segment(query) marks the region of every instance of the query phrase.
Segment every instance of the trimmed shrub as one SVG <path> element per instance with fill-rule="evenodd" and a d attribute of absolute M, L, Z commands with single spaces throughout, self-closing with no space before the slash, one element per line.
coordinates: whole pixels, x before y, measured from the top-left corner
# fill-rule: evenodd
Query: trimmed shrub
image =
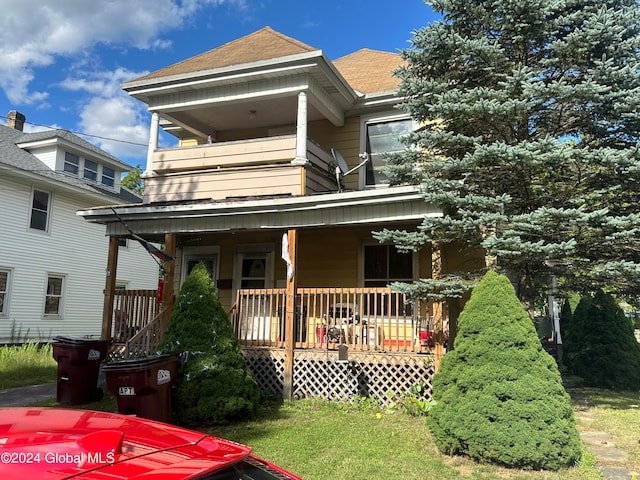
<path fill-rule="evenodd" d="M 555 360 L 542 348 L 533 324 L 517 298 L 514 289 L 507 278 L 490 270 L 476 287 L 459 317 L 459 330 L 455 342 L 455 349 L 444 356 L 439 371 L 434 377 L 433 388 L 435 404 L 429 413 L 427 420 L 439 449 L 446 454 L 468 456 L 479 462 L 488 462 L 512 468 L 557 470 L 575 464 L 581 456 L 580 442 L 568 394 L 564 389 Z"/>
<path fill-rule="evenodd" d="M 233 420 L 249 417 L 255 413 L 259 403 L 259 389 L 255 380 L 246 366 L 239 343 L 235 337 L 228 317 L 217 298 L 214 287 L 204 264 L 197 264 L 183 284 L 160 349 L 162 353 L 179 354 L 181 358 L 180 367 L 173 389 L 173 417 L 178 424 L 199 427 L 226 423 Z"/>
<path fill-rule="evenodd" d="M 570 347 L 570 357 L 567 367 L 571 373 L 582 378 L 586 386 L 623 390 L 640 390 L 640 344 L 636 341 L 631 320 L 627 317 L 611 295 L 599 290 L 593 298 L 584 296 L 575 310 L 572 323 L 567 332 Z"/>

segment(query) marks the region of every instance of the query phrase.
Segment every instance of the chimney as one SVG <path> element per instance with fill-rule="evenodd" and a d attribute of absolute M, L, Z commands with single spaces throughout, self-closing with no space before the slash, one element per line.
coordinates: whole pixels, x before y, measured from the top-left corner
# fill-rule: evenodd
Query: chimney
<path fill-rule="evenodd" d="M 15 129 L 23 132 L 23 129 L 26 118 L 24 115 L 14 110 L 13 110 L 8 113 L 7 118 L 7 126 Z"/>

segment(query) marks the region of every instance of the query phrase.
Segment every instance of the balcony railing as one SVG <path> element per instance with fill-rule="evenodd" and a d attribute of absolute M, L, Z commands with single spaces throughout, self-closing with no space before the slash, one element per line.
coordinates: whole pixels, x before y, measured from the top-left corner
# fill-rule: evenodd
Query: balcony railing
<path fill-rule="evenodd" d="M 415 305 L 408 302 L 404 295 L 386 288 L 298 288 L 296 298 L 296 308 L 293 332 L 295 348 L 324 349 L 337 349 L 339 345 L 346 345 L 353 350 L 396 352 L 429 352 L 433 347 L 433 321 L 428 305 Z M 244 346 L 265 347 L 284 347 L 286 338 L 285 331 L 285 289 L 245 289 L 238 291 L 235 305 L 231 312 L 231 322 L 238 338 Z"/>
<path fill-rule="evenodd" d="M 176 148 L 158 149 L 153 154 L 153 169 L 155 175 L 145 179 L 145 202 L 204 199 L 219 199 L 261 195 L 304 195 L 335 190 L 335 180 L 330 165 L 332 161 L 332 156 L 308 138 L 306 148 L 307 164 L 291 163 L 296 157 L 296 135 L 286 135 L 274 137 L 261 138 Z"/>

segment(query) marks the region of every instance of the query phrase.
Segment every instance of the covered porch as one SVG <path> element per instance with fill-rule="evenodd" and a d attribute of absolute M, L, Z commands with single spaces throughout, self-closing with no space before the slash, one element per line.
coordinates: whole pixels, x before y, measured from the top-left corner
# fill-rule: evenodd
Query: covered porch
<path fill-rule="evenodd" d="M 445 348 L 445 333 L 448 315 L 445 306 L 438 303 L 412 303 L 401 294 L 388 288 L 389 278 L 423 278 L 433 275 L 431 249 L 399 257 L 389 246 L 381 247 L 371 235 L 371 231 L 385 227 L 414 228 L 425 215 L 439 215 L 437 211 L 424 202 L 419 192 L 413 187 L 394 187 L 378 190 L 356 191 L 309 196 L 198 202 L 186 204 L 149 204 L 113 209 L 105 207 L 80 212 L 87 220 L 106 223 L 110 240 L 102 334 L 105 339 L 116 338 L 119 314 L 130 300 L 128 293 L 116 291 L 113 272 L 117 269 L 118 239 L 130 229 L 145 240 L 164 244 L 164 251 L 172 260 L 163 262 L 162 295 L 157 292 L 153 308 L 143 309 L 145 317 L 140 319 L 130 311 L 126 312 L 130 323 L 124 330 L 130 334 L 119 344 L 124 357 L 151 353 L 162 337 L 182 281 L 195 263 L 204 260 L 217 287 L 219 299 L 227 311 L 248 363 L 264 389 L 282 394 L 287 398 L 308 394 L 308 387 L 316 387 L 328 377 L 317 368 L 341 370 L 329 376 L 353 375 L 354 365 L 367 366 L 382 371 L 399 362 L 398 375 L 360 374 L 358 386 L 367 377 L 370 391 L 376 384 L 381 392 L 389 387 L 383 377 L 397 378 L 398 382 L 417 382 L 429 376 Z M 413 378 L 407 365 L 414 365 L 420 372 Z M 397 272 L 389 277 L 389 265 Z"/>

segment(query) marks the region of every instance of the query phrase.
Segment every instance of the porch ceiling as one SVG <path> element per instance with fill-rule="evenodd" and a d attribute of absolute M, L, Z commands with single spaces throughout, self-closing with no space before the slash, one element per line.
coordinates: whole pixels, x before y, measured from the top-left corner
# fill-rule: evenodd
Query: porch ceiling
<path fill-rule="evenodd" d="M 176 233 L 186 233 L 306 228 L 326 226 L 339 226 L 405 222 L 412 221 L 418 222 L 426 216 L 441 216 L 441 212 L 436 206 L 426 203 L 416 186 L 406 186 L 378 189 L 296 197 L 227 200 L 216 202 L 202 202 L 186 204 L 121 206 L 115 207 L 119 215 L 134 232 L 151 240 L 167 232 Z M 77 213 L 91 223 L 106 224 L 107 235 L 125 235 L 129 232 L 110 207 L 98 207 Z"/>

